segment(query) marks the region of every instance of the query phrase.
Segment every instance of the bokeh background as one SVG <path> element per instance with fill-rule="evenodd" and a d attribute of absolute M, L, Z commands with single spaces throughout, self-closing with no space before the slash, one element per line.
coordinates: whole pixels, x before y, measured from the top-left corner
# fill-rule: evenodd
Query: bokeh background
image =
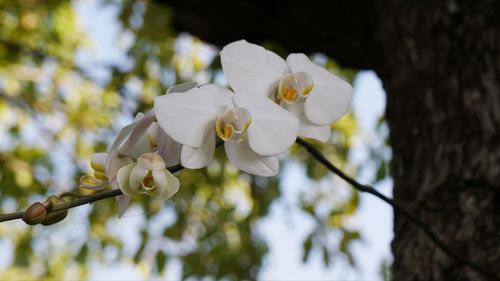
<path fill-rule="evenodd" d="M 134 202 L 123 218 L 118 219 L 115 200 L 107 200 L 73 209 L 64 221 L 52 226 L 26 226 L 20 220 L 0 224 L 0 280 L 116 280 L 167 279 L 240 280 L 244 279 L 279 280 L 387 280 L 391 262 L 392 210 L 379 200 L 358 193 L 320 166 L 298 146 L 281 156 L 281 173 L 278 177 L 263 178 L 240 173 L 219 150 L 216 160 L 205 169 L 180 172 L 181 190 L 163 206 L 152 205 L 148 197 Z M 49 195 L 77 189 L 79 178 L 90 171 L 89 159 L 92 153 L 105 151 L 119 129 L 133 120 L 134 114 L 150 109 L 155 96 L 163 94 L 169 86 L 186 81 L 209 82 L 227 85 L 219 64 L 218 49 L 186 33 L 175 33 L 170 25 L 176 13 L 167 5 L 146 1 L 77 0 L 73 1 L 1 1 L 0 6 L 0 213 L 19 211 Z M 388 129 L 384 120 L 385 96 L 379 80 L 373 72 L 342 68 L 335 60 L 320 53 L 307 54 L 316 62 L 352 83 L 355 89 L 351 113 L 332 125 L 333 134 L 329 144 L 315 144 L 331 161 L 362 182 L 374 184 L 383 194 L 390 195 L 392 183 L 387 171 L 391 153 L 387 143 Z M 293 51 L 273 42 L 265 42 L 264 46 L 284 56 Z"/>

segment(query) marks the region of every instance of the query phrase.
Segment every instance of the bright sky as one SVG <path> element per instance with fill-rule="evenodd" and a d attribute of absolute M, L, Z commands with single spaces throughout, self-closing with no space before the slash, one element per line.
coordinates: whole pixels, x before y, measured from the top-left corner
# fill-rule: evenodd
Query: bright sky
<path fill-rule="evenodd" d="M 371 195 L 362 195 L 360 206 L 352 222 L 361 232 L 362 238 L 361 242 L 356 242 L 352 249 L 359 268 L 353 271 L 343 258 L 333 257 L 333 266 L 327 269 L 323 264 L 320 250 L 314 248 L 307 263 L 302 264 L 302 243 L 306 235 L 313 225 L 312 220 L 301 212 L 297 204 L 300 194 L 316 186 L 305 175 L 303 168 L 296 163 L 290 163 L 282 171 L 282 179 L 281 187 L 283 197 L 272 205 L 270 215 L 258 224 L 258 229 L 268 243 L 270 250 L 264 261 L 264 265 L 258 279 L 267 280 L 380 280 L 380 266 L 383 260 L 391 260 L 390 243 L 392 236 L 392 221 L 393 217 L 391 208 Z M 127 60 L 124 50 L 132 39 L 126 35 L 122 37 L 115 20 L 117 13 L 112 7 L 103 8 L 98 0 L 74 2 L 79 16 L 79 22 L 91 37 L 94 43 L 91 53 L 79 52 L 77 59 L 81 65 L 92 69 L 93 62 L 97 61 L 122 65 L 127 65 Z M 366 168 L 361 171 L 358 181 L 369 183 L 375 172 L 369 160 L 368 145 L 382 142 L 381 138 L 375 131 L 376 122 L 385 110 L 385 95 L 380 81 L 373 72 L 363 71 L 357 76 L 354 86 L 355 90 L 352 109 L 356 116 L 360 125 L 360 131 L 356 138 L 350 161 L 358 165 L 363 164 Z M 142 280 L 144 276 L 140 268 L 135 268 L 126 260 L 119 264 L 111 265 L 97 261 L 90 263 L 90 280 Z M 133 228 L 144 223 L 142 216 L 134 216 L 129 214 L 140 214 L 142 210 L 131 209 L 126 217 L 109 224 L 108 231 L 118 234 L 125 239 L 125 253 L 132 255 L 138 245 L 139 239 Z M 180 279 L 179 261 L 172 260 L 167 266 L 166 280 L 176 280 Z M 388 196 L 392 194 L 392 182 L 388 180 L 377 185 L 377 189 Z M 163 223 L 167 224 L 171 218 L 168 209 L 156 217 L 157 223 L 147 223 L 152 226 Z M 87 206 L 73 212 L 76 220 L 78 216 L 85 216 L 91 207 Z M 93 69 L 92 74 L 101 79 L 106 79 L 106 73 L 101 69 Z M 9 245 L 0 242 L 0 251 L 10 253 Z M 10 258 L 5 256 L 0 258 L 0 268 L 4 267 Z M 330 179 L 319 184 L 333 184 Z M 181 52 L 184 43 L 180 40 L 179 47 Z M 202 50 L 210 53 L 210 48 Z M 113 256 L 112 250 L 108 255 Z"/>

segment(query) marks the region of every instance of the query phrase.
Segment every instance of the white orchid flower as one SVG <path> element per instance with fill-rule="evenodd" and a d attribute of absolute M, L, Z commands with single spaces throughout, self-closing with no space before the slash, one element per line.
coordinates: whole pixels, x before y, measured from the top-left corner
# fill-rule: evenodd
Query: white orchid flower
<path fill-rule="evenodd" d="M 148 152 L 153 152 L 157 151 L 164 159 L 167 166 L 172 166 L 180 162 L 180 151 L 181 145 L 172 140 L 164 131 L 160 129 L 158 125 L 155 121 L 154 111 L 152 110 L 145 114 L 139 113 L 136 117 L 135 121 L 121 129 L 109 149 L 106 165 L 106 175 L 112 187 L 117 189 L 116 175 L 119 169 L 130 162 L 130 160 L 136 159 L 141 155 Z"/>
<path fill-rule="evenodd" d="M 170 166 L 180 163 L 180 149 L 181 145 L 175 142 L 161 130 L 155 120 L 154 112 L 152 110 L 145 114 L 140 113 L 136 116 L 135 121 L 121 129 L 109 149 L 106 165 L 105 173 L 110 185 L 114 188 L 121 188 L 118 182 L 117 176 L 120 169 L 130 164 L 134 164 L 134 160 L 139 158 L 143 154 L 157 151 L 161 156 L 163 162 Z M 119 218 L 123 215 L 130 204 L 131 197 L 124 192 L 124 195 L 116 197 L 119 210 Z"/>
<path fill-rule="evenodd" d="M 348 83 L 322 67 L 312 62 L 303 54 L 291 54 L 287 57 L 286 61 L 273 52 L 267 50 L 260 46 L 241 40 L 229 44 L 220 52 L 222 67 L 229 84 L 236 93 L 250 92 L 271 98 L 297 117 L 300 121 L 299 136 L 313 138 L 325 142 L 329 139 L 331 133 L 330 124 L 341 117 L 349 110 L 352 88 Z"/>
<path fill-rule="evenodd" d="M 162 130 L 155 121 L 154 111 L 152 110 L 144 114 L 138 113 L 133 122 L 120 130 L 109 149 L 107 156 L 105 167 L 105 173 L 110 185 L 114 188 L 120 188 L 117 178 L 118 171 L 123 167 L 131 163 L 141 155 L 150 152 L 157 152 L 161 157 L 167 166 L 172 166 L 180 163 L 181 144 L 177 143 Z M 117 197 L 116 197 L 119 207 L 119 216 L 121 217 L 129 206 L 131 198 L 125 194 Z M 166 93 L 177 92 L 184 92 L 194 87 L 198 84 L 194 82 L 189 82 L 174 86 L 168 89 Z"/>
<path fill-rule="evenodd" d="M 268 176 L 276 175 L 279 170 L 279 164 L 276 155 L 288 149 L 296 139 L 298 128 L 298 121 L 293 115 L 266 98 L 247 94 L 234 94 L 225 88 L 211 84 L 194 88 L 184 93 L 174 93 L 155 98 L 154 106 L 157 119 L 162 129 L 177 142 L 183 144 L 181 152 L 181 164 L 185 167 L 193 169 L 205 167 L 212 160 L 216 143 L 216 135 L 225 142 L 225 150 L 230 161 L 241 170 L 255 175 Z"/>
<path fill-rule="evenodd" d="M 133 162 L 120 168 L 117 174 L 117 182 L 124 195 L 128 196 L 132 196 L 140 193 L 149 195 L 160 201 L 165 201 L 174 195 L 178 190 L 180 185 L 179 180 L 168 171 L 162 157 L 157 154 L 151 153 L 143 153 L 137 160 L 137 162 Z"/>
<path fill-rule="evenodd" d="M 152 110 L 144 114 L 139 112 L 136 116 L 134 122 L 122 128 L 115 138 L 107 153 L 96 153 L 92 155 L 91 166 L 93 169 L 93 175 L 86 175 L 82 177 L 80 187 L 85 190 L 98 191 L 109 185 L 113 188 L 119 188 L 120 186 L 118 182 L 117 175 L 121 168 L 131 164 L 142 155 L 153 152 L 157 152 L 162 161 L 164 166 L 172 166 L 180 163 L 180 153 L 181 145 L 168 136 L 164 131 L 159 128 L 158 124 L 155 120 L 154 111 Z M 119 205 L 119 216 L 121 217 L 128 207 L 131 199 L 125 192 L 124 195 L 115 197 Z M 182 92 L 191 89 L 197 85 L 194 81 L 189 83 L 179 84 L 168 89 L 167 93 L 174 92 Z"/>

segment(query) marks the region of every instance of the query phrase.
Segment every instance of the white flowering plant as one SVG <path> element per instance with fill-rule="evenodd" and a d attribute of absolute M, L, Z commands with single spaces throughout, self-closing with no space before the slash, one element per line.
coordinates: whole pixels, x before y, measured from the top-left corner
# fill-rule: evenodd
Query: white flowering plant
<path fill-rule="evenodd" d="M 279 174 L 278 155 L 288 150 L 299 136 L 327 142 L 330 137 L 332 123 L 348 112 L 352 93 L 351 85 L 331 72 L 312 62 L 303 54 L 290 54 L 286 60 L 260 46 L 241 40 L 226 45 L 220 53 L 222 68 L 232 90 L 213 84 L 198 85 L 193 82 L 172 86 L 165 95 L 155 97 L 153 109 L 145 114 L 139 114 L 134 122 L 124 127 L 117 135 L 107 153 L 98 153 L 93 156 L 91 165 L 94 170 L 94 176 L 84 176 L 81 180 L 81 188 L 97 191 L 107 186 L 120 189 L 123 194 L 118 197 L 120 216 L 124 213 L 132 197 L 139 194 L 145 194 L 162 201 L 172 198 L 182 184 L 167 168 L 179 164 L 188 169 L 197 169 L 205 167 L 212 161 L 217 144 L 223 144 L 228 159 L 240 170 L 253 175 L 268 177 Z"/>

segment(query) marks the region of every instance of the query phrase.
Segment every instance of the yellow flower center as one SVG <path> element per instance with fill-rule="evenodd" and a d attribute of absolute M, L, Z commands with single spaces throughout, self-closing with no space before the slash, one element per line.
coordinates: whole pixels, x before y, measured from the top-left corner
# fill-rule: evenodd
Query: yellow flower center
<path fill-rule="evenodd" d="M 218 137 L 225 141 L 237 141 L 239 142 L 245 139 L 247 130 L 251 123 L 251 116 L 248 110 L 244 108 L 239 108 L 230 109 L 226 106 L 222 106 L 218 111 L 215 127 L 216 133 Z"/>
<path fill-rule="evenodd" d="M 221 120 L 218 120 L 217 124 L 216 122 L 216 128 L 217 134 L 221 139 L 226 140 L 230 140 L 233 135 L 233 129 L 232 125 L 225 122 Z"/>
<path fill-rule="evenodd" d="M 298 97 L 297 90 L 285 86 L 283 89 L 282 93 L 280 93 L 280 97 L 284 98 L 282 99 L 289 102 L 294 102 L 296 101 Z"/>
<path fill-rule="evenodd" d="M 294 103 L 300 100 L 307 98 L 313 88 L 314 84 L 311 77 L 307 73 L 303 72 L 297 72 L 295 73 L 290 73 L 284 76 L 280 81 L 278 89 L 278 93 L 276 95 L 276 102 L 279 103 L 283 101 L 287 103 Z"/>

